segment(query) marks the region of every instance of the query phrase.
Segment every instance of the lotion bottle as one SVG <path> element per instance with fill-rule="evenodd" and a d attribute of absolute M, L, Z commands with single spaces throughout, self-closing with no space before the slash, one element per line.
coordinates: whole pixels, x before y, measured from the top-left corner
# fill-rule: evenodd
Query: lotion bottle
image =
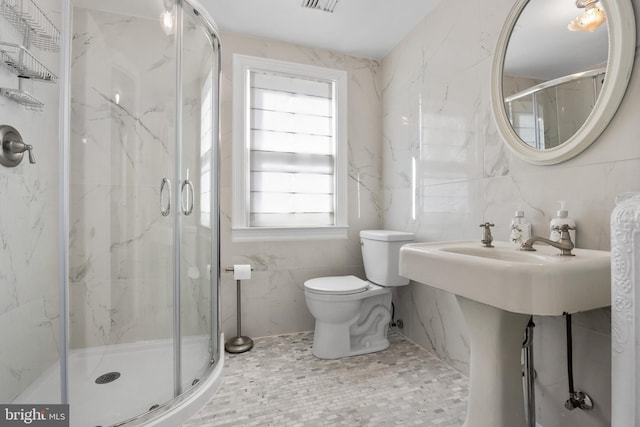
<path fill-rule="evenodd" d="M 529 221 L 524 217 L 524 211 L 520 209 L 517 209 L 514 214 L 514 216 L 511 221 L 510 228 L 510 240 L 512 243 L 520 245 L 521 244 L 531 237 L 531 225 Z"/>
<path fill-rule="evenodd" d="M 568 212 L 565 207 L 565 201 L 559 201 L 560 207 L 557 212 L 557 216 L 550 221 L 550 240 L 557 242 L 560 240 L 561 235 L 560 231 L 554 230 L 554 227 L 558 227 L 566 224 L 570 226 L 575 228 L 575 221 L 568 216 Z M 576 230 L 569 230 L 569 233 L 574 246 L 576 245 Z"/>

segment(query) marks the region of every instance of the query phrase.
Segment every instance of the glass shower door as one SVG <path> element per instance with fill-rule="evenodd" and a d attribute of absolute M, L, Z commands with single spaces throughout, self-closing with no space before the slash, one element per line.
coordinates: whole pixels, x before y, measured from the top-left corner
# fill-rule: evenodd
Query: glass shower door
<path fill-rule="evenodd" d="M 181 104 L 182 131 L 181 152 L 181 209 L 182 213 L 180 249 L 181 253 L 180 268 L 180 292 L 181 296 L 180 327 L 181 372 L 182 392 L 193 385 L 201 378 L 216 356 L 217 338 L 211 335 L 218 328 L 212 323 L 217 320 L 211 309 L 216 301 L 217 265 L 212 265 L 212 260 L 218 259 L 215 253 L 217 215 L 211 207 L 215 196 L 214 169 L 214 144 L 215 139 L 214 118 L 217 113 L 217 74 L 213 71 L 218 60 L 212 37 L 203 26 L 203 18 L 193 12 L 193 8 L 184 6 L 182 31 Z"/>
<path fill-rule="evenodd" d="M 76 0 L 73 4 L 73 34 L 71 80 L 70 203 L 69 296 L 70 318 L 69 395 L 72 426 L 109 425 L 138 415 L 174 397 L 173 375 L 174 245 L 174 221 L 180 210 L 169 202 L 179 187 L 174 181 L 176 145 L 176 80 L 175 35 L 159 18 L 162 12 L 153 4 L 131 8 L 129 2 L 102 2 L 90 0 Z"/>

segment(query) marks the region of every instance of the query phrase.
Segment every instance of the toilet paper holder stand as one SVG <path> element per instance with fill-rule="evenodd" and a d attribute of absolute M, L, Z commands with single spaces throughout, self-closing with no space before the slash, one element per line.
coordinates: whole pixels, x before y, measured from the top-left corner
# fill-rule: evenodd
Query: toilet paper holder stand
<path fill-rule="evenodd" d="M 225 350 L 229 353 L 242 353 L 251 350 L 254 344 L 252 339 L 242 335 L 241 330 L 241 280 L 236 280 L 237 294 L 237 336 L 228 339 L 225 344 Z M 234 267 L 226 267 L 224 271 L 230 272 L 234 271 Z M 251 267 L 251 271 L 254 271 L 253 267 Z"/>

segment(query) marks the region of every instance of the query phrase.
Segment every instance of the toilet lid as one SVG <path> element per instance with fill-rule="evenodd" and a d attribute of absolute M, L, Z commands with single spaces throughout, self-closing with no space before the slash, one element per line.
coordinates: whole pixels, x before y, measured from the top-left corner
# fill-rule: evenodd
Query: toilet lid
<path fill-rule="evenodd" d="M 358 293 L 364 291 L 369 287 L 369 282 L 365 281 L 354 276 L 336 276 L 334 277 L 324 277 L 312 279 L 305 282 L 304 283 L 305 288 L 310 291 L 316 293 L 343 295 Z"/>

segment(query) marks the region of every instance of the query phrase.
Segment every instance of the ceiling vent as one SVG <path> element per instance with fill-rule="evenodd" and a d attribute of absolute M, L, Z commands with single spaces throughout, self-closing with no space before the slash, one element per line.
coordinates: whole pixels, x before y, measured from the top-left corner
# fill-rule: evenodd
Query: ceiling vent
<path fill-rule="evenodd" d="M 302 0 L 302 7 L 305 8 L 320 10 L 326 12 L 333 13 L 336 6 L 339 0 Z"/>

